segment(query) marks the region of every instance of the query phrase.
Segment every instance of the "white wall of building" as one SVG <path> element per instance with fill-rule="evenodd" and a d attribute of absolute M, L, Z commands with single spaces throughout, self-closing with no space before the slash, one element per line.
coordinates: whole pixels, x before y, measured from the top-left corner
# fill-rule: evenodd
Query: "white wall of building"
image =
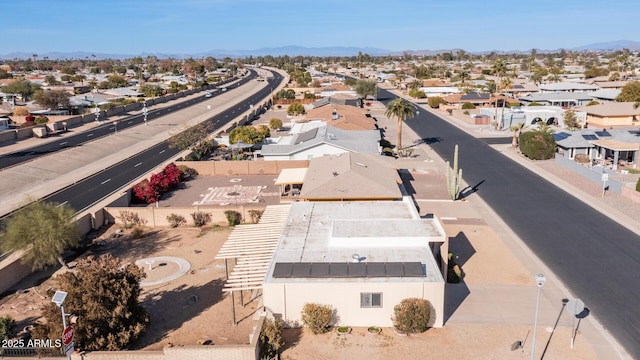
<path fill-rule="evenodd" d="M 291 279 L 294 281 L 286 283 L 266 282 L 263 286 L 263 297 L 265 306 L 275 314 L 281 316 L 284 321 L 292 325 L 296 323 L 301 326 L 301 311 L 306 303 L 316 303 L 324 305 L 330 305 L 337 310 L 338 321 L 336 325 L 365 327 L 372 326 L 389 327 L 393 326 L 392 317 L 394 312 L 393 308 L 404 299 L 413 297 L 428 299 L 432 305 L 432 309 L 430 325 L 434 327 L 443 327 L 444 313 L 444 293 L 445 285 L 444 281 L 436 282 L 425 282 L 418 279 L 411 281 L 407 279 L 382 278 L 376 279 L 348 279 L 341 281 L 334 279 L 323 281 L 319 280 Z M 376 293 L 382 293 L 382 307 L 376 308 L 360 308 L 360 294 L 365 292 Z"/>

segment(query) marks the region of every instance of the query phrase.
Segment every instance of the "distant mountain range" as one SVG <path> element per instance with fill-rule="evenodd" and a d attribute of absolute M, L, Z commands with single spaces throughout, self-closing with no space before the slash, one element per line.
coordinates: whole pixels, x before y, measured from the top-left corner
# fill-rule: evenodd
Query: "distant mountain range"
<path fill-rule="evenodd" d="M 434 55 L 446 52 L 456 52 L 462 49 L 418 50 L 394 51 L 386 49 L 367 47 L 318 47 L 285 46 L 264 48 L 252 50 L 233 50 L 217 49 L 199 53 L 185 54 L 152 53 L 132 54 L 114 54 L 85 52 L 81 51 L 64 53 L 62 52 L 38 53 L 38 60 L 46 57 L 50 59 L 123 59 L 138 56 L 146 57 L 151 55 L 161 58 L 199 58 L 211 56 L 218 58 L 230 57 L 235 58 L 242 58 L 250 56 L 280 56 L 284 55 L 293 56 L 356 56 L 360 52 L 373 56 L 400 55 L 407 53 L 415 55 Z M 597 43 L 566 49 L 572 51 L 616 51 L 626 48 L 632 51 L 640 50 L 640 42 L 624 40 Z M 31 58 L 33 53 L 16 52 L 5 54 L 0 54 L 0 59 L 22 59 Z M 470 52 L 481 54 L 492 52 L 501 53 L 527 53 L 531 51 L 515 50 L 511 51 L 497 50 Z M 536 49 L 538 53 L 556 52 L 561 49 L 550 50 Z"/>

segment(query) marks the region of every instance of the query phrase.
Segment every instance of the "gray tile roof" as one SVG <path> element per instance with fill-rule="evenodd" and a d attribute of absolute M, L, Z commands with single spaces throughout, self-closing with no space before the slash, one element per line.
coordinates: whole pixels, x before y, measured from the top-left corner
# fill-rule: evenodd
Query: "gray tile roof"
<path fill-rule="evenodd" d="M 317 129 L 312 129 L 306 132 L 294 135 L 292 143 L 288 145 L 270 144 L 262 146 L 262 155 L 291 155 L 322 144 L 328 144 L 351 152 L 375 154 L 379 154 L 378 143 L 380 139 L 380 132 L 377 130 L 342 130 L 325 124 Z"/>

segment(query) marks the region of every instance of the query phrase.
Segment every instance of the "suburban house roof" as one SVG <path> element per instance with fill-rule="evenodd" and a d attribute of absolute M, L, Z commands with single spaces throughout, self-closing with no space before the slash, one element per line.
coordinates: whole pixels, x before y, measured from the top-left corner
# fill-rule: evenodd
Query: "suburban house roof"
<path fill-rule="evenodd" d="M 594 85 L 580 83 L 574 82 L 559 82 L 561 83 L 556 83 L 542 84 L 539 86 L 540 90 L 545 91 L 594 91 L 599 89 L 599 87 Z"/>
<path fill-rule="evenodd" d="M 593 85 L 595 85 L 603 89 L 620 89 L 625 86 L 628 82 L 629 81 L 596 81 L 598 82 L 593 82 Z"/>
<path fill-rule="evenodd" d="M 581 129 L 573 131 L 564 131 L 552 134 L 559 146 L 563 148 L 587 148 L 597 146 L 615 150 L 640 150 L 640 130 L 608 129 L 609 130 L 587 129 Z"/>
<path fill-rule="evenodd" d="M 266 277 L 265 283 L 297 280 L 303 278 L 307 281 L 327 281 L 333 278 L 342 281 L 362 281 L 367 278 L 393 278 L 397 281 L 409 281 L 442 282 L 443 278 L 428 244 L 432 242 L 445 242 L 446 234 L 437 218 L 421 219 L 410 200 L 395 201 L 295 202 L 291 204 L 291 209 Z M 334 276 L 322 275 L 314 276 L 309 269 L 298 268 L 296 274 L 292 273 L 283 277 L 273 273 L 277 264 L 306 264 L 310 266 L 317 263 L 334 264 L 343 264 L 341 271 Z M 414 275 L 399 271 L 376 271 L 380 263 L 390 264 L 390 269 L 398 264 L 419 263 L 423 269 L 422 276 L 416 279 Z M 365 269 L 348 269 L 347 264 L 356 263 L 362 265 L 371 264 L 375 275 L 366 273 L 359 276 L 350 276 L 350 270 L 361 271 Z M 331 269 L 317 269 L 323 273 Z"/>
<path fill-rule="evenodd" d="M 621 89 L 615 89 L 611 88 L 613 89 L 603 89 L 593 92 L 589 93 L 590 96 L 596 99 L 608 100 L 609 101 L 614 101 L 621 92 Z"/>
<path fill-rule="evenodd" d="M 103 93 L 117 96 L 136 97 L 143 96 L 145 95 L 135 90 L 128 88 L 115 88 L 113 89 L 107 89 L 103 91 L 105 92 Z"/>
<path fill-rule="evenodd" d="M 319 157 L 311 160 L 304 179 L 304 183 L 299 198 L 315 200 L 346 200 L 369 199 L 399 199 L 403 197 L 399 186 L 402 182 L 396 170 L 390 168 L 386 163 L 379 161 L 379 155 L 350 153 Z"/>
<path fill-rule="evenodd" d="M 375 121 L 369 115 L 367 110 L 353 106 L 345 105 L 329 105 L 311 109 L 307 113 L 305 117 L 307 119 L 320 119 L 325 121 L 334 127 L 345 130 L 372 130 L 376 129 Z M 337 119 L 333 120 L 334 110 L 337 117 Z"/>
<path fill-rule="evenodd" d="M 380 138 L 380 132 L 377 130 L 343 130 L 324 124 L 320 126 L 294 135 L 286 145 L 276 144 L 271 144 L 263 145 L 262 150 L 263 155 L 291 155 L 314 147 L 323 144 L 327 144 L 347 151 L 354 152 L 375 154 L 379 154 L 378 145 Z"/>
<path fill-rule="evenodd" d="M 634 116 L 640 115 L 640 107 L 636 108 L 634 102 L 611 102 L 590 106 L 586 106 L 575 109 L 578 111 L 583 111 L 592 116 L 605 117 L 614 117 L 619 116 L 623 117 Z"/>
<path fill-rule="evenodd" d="M 587 101 L 593 99 L 591 93 L 587 93 L 575 92 L 551 92 L 547 93 L 541 93 L 529 94 L 518 99 L 522 101 L 536 102 L 551 101 Z"/>

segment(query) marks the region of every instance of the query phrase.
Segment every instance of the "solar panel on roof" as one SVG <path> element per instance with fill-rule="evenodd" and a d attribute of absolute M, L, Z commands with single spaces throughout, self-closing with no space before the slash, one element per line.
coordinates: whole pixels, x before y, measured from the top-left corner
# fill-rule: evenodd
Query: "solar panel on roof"
<path fill-rule="evenodd" d="M 595 134 L 600 137 L 610 137 L 611 135 L 610 133 L 605 130 L 601 131 L 596 131 Z"/>
<path fill-rule="evenodd" d="M 426 272 L 424 265 L 419 262 L 415 262 L 403 263 L 399 262 L 387 263 L 380 262 L 368 263 L 276 263 L 274 268 L 273 277 L 276 278 L 362 278 L 366 277 L 370 278 L 379 277 L 423 277 Z"/>
<path fill-rule="evenodd" d="M 292 277 L 309 277 L 311 273 L 311 263 L 298 263 L 293 265 Z"/>
<path fill-rule="evenodd" d="M 276 278 L 290 278 L 292 273 L 293 265 L 292 263 L 276 263 L 274 268 L 273 277 Z"/>
<path fill-rule="evenodd" d="M 365 263 L 350 263 L 348 266 L 348 277 L 366 277 L 367 273 L 367 264 Z"/>
<path fill-rule="evenodd" d="M 591 140 L 598 140 L 597 136 L 596 136 L 592 134 L 586 134 L 581 136 L 586 140 L 590 141 Z"/>
<path fill-rule="evenodd" d="M 402 263 L 387 263 L 385 264 L 386 274 L 388 276 L 394 276 L 398 277 L 404 275 L 404 269 Z"/>
<path fill-rule="evenodd" d="M 419 276 L 423 276 L 423 267 L 421 263 L 412 262 L 410 263 L 404 263 L 404 276 L 413 277 Z"/>
<path fill-rule="evenodd" d="M 385 264 L 383 263 L 367 263 L 367 276 L 370 277 L 385 277 L 386 275 Z"/>
<path fill-rule="evenodd" d="M 556 133 L 552 134 L 552 135 L 556 141 L 560 141 L 565 139 L 571 136 L 570 135 L 570 134 L 563 132 L 559 132 L 561 133 Z"/>
<path fill-rule="evenodd" d="M 324 278 L 329 277 L 330 271 L 330 263 L 312 263 L 310 276 L 313 277 Z"/>
<path fill-rule="evenodd" d="M 346 263 L 332 263 L 330 269 L 330 277 L 348 277 L 348 264 Z"/>

